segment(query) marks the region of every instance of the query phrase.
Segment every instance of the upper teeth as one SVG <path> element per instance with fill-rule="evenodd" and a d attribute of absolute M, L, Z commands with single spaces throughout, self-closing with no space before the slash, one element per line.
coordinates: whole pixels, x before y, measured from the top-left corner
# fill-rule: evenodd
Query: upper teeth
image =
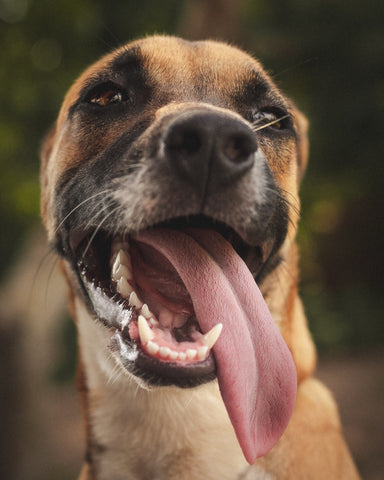
<path fill-rule="evenodd" d="M 132 291 L 132 292 L 129 297 L 129 305 L 138 308 L 136 309 L 141 309 L 143 305 L 143 304 L 138 297 L 135 291 Z"/>
<path fill-rule="evenodd" d="M 136 308 L 139 314 L 137 323 L 140 341 L 147 352 L 152 355 L 158 355 L 163 359 L 167 359 L 171 361 L 200 361 L 207 357 L 209 351 L 214 345 L 219 337 L 223 327 L 221 323 L 214 326 L 210 331 L 203 335 L 196 330 L 193 334 L 193 340 L 188 342 L 173 342 L 169 340 L 170 334 L 164 322 L 160 323 L 149 309 L 147 304 L 143 304 L 130 283 L 133 279 L 131 261 L 128 252 L 129 247 L 127 243 L 117 240 L 112 243 L 112 251 L 116 252 L 111 259 L 111 278 L 116 284 L 116 291 L 124 298 L 129 298 L 129 305 Z M 179 314 L 175 314 L 172 319 L 171 324 L 177 328 L 182 327 L 188 318 L 186 315 Z M 166 310 L 160 313 L 164 318 L 167 314 Z M 171 312 L 167 312 L 172 316 Z M 196 348 L 192 347 L 196 344 Z"/>
<path fill-rule="evenodd" d="M 111 275 L 113 280 L 117 282 L 120 278 L 124 277 L 128 280 L 132 280 L 132 269 L 130 259 L 124 251 L 120 250 L 117 255 L 113 263 L 112 269 L 112 273 Z"/>
<path fill-rule="evenodd" d="M 141 314 L 147 319 L 150 319 L 152 315 L 148 308 L 147 304 L 144 304 L 141 310 Z"/>
<path fill-rule="evenodd" d="M 117 286 L 117 290 L 122 296 L 126 298 L 133 292 L 133 288 L 131 286 L 128 282 L 126 278 L 127 277 L 122 276 L 118 281 Z"/>

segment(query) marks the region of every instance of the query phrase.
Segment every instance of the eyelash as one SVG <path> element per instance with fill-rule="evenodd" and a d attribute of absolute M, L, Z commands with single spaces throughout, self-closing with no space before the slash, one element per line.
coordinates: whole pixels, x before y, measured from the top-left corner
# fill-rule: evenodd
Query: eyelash
<path fill-rule="evenodd" d="M 253 113 L 252 117 L 253 121 L 251 122 L 253 127 L 255 131 L 261 130 L 267 128 L 272 128 L 275 130 L 283 130 L 289 127 L 291 123 L 290 120 L 290 114 L 280 111 L 260 110 Z"/>

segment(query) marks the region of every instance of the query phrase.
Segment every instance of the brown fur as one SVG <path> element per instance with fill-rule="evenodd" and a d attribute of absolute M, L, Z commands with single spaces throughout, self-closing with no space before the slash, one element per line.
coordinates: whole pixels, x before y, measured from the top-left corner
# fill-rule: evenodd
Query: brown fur
<path fill-rule="evenodd" d="M 191 392 L 167 387 L 151 393 L 133 386 L 124 377 L 109 383 L 103 382 L 102 371 L 109 361 L 99 367 L 94 359 L 104 344 L 104 340 L 89 318 L 78 290 L 78 282 L 66 260 L 64 266 L 72 299 L 72 309 L 79 328 L 80 346 L 79 388 L 82 394 L 85 418 L 87 423 L 87 460 L 80 476 L 80 480 L 165 479 L 238 479 L 321 480 L 325 479 L 350 480 L 359 478 L 343 439 L 336 404 L 326 387 L 312 377 L 316 360 L 315 348 L 308 330 L 305 315 L 298 293 L 298 254 L 294 239 L 298 220 L 298 187 L 307 163 L 307 119 L 289 102 L 298 138 L 278 146 L 271 141 L 263 144 L 263 152 L 276 181 L 292 205 L 287 236 L 280 250 L 284 262 L 265 278 L 262 285 L 262 292 L 274 319 L 279 327 L 295 361 L 299 385 L 295 410 L 285 434 L 271 452 L 257 461 L 253 467 L 247 465 L 238 446 L 214 381 Z M 233 105 L 228 104 L 229 93 L 248 78 L 250 69 L 268 78 L 259 63 L 243 52 L 223 44 L 212 42 L 198 44 L 199 56 L 183 42 L 170 37 L 155 37 L 133 43 L 129 47 L 140 46 L 143 65 L 159 96 L 169 96 L 169 103 L 153 100 L 144 113 L 149 123 L 148 131 L 166 120 L 168 116 L 200 104 L 202 93 L 193 88 L 202 72 L 211 88 L 204 99 L 204 108 L 238 117 Z M 118 56 L 115 51 L 87 69 L 74 84 L 66 96 L 56 124 L 46 139 L 42 155 L 42 213 L 50 241 L 54 242 L 58 225 L 56 217 L 56 190 L 66 172 L 87 162 L 117 139 L 123 129 L 129 129 L 133 119 L 127 118 L 117 126 L 107 127 L 101 136 L 94 136 L 92 131 L 76 130 L 76 119 L 68 122 L 68 115 L 86 82 Z M 143 198 L 141 209 L 148 215 L 154 210 L 150 200 Z M 271 95 L 281 95 L 269 78 Z"/>

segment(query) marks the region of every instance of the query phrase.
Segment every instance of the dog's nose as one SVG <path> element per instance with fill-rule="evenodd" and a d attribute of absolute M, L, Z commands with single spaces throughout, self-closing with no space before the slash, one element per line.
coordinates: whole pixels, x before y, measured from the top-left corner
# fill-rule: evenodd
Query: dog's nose
<path fill-rule="evenodd" d="M 220 114 L 208 112 L 200 112 L 182 116 L 172 122 L 167 129 L 164 137 L 165 155 L 172 168 L 180 178 L 190 183 L 201 193 L 205 192 L 207 188 L 214 190 L 239 178 L 252 168 L 257 147 L 255 135 L 247 124 L 239 120 Z"/>

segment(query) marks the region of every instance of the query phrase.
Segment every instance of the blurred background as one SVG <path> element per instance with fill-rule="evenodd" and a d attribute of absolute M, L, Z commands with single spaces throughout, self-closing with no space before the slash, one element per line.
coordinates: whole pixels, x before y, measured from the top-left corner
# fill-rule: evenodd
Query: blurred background
<path fill-rule="evenodd" d="M 0 281 L 0 479 L 75 479 L 84 453 L 80 408 L 75 388 L 76 342 L 73 324 L 66 308 L 65 287 L 57 269 L 56 261 L 46 244 L 39 217 L 39 148 L 41 140 L 56 116 L 65 92 L 83 69 L 101 55 L 138 36 L 154 33 L 177 34 L 190 39 L 215 38 L 235 43 L 260 58 L 277 83 L 310 119 L 311 161 L 302 188 L 303 213 L 299 234 L 302 277 L 301 290 L 310 324 L 319 352 L 319 375 L 332 388 L 339 403 L 346 436 L 357 463 L 365 479 L 382 480 L 384 469 L 383 433 L 384 427 L 384 336 L 383 323 L 384 301 L 384 194 L 384 121 L 384 9 L 381 1 L 293 0 L 139 0 L 0 0 Z"/>

